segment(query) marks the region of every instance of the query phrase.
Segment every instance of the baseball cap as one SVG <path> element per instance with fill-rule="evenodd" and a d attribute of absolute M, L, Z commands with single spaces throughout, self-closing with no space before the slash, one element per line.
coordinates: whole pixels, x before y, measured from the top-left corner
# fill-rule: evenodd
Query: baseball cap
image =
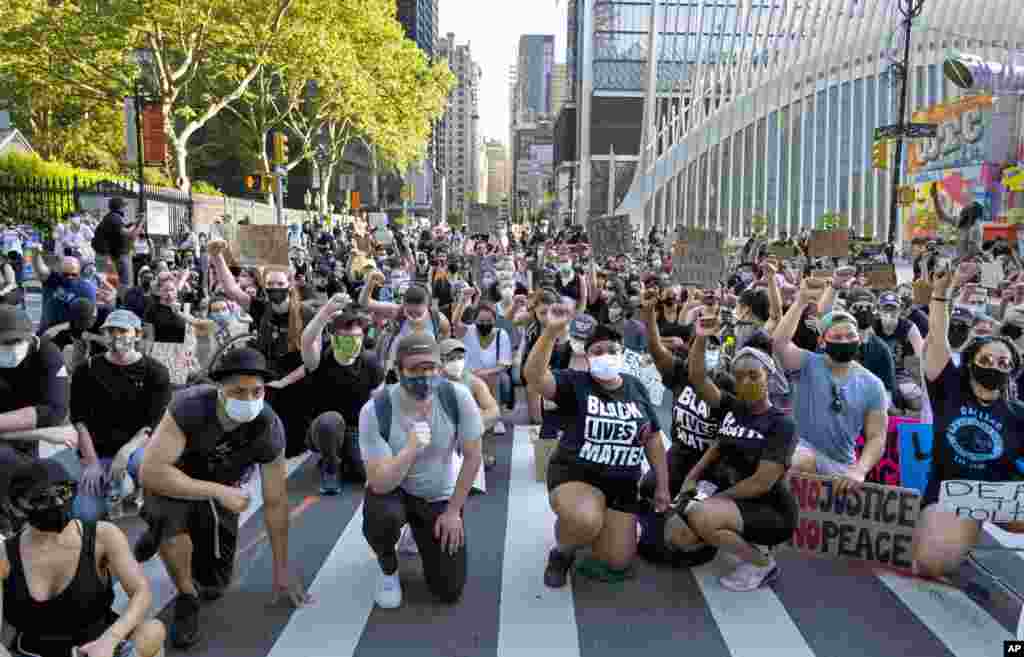
<path fill-rule="evenodd" d="M 899 296 L 894 292 L 885 292 L 879 296 L 878 305 L 881 307 L 896 307 L 898 308 L 902 306 Z"/>
<path fill-rule="evenodd" d="M 29 338 L 34 335 L 32 322 L 26 311 L 15 306 L 4 304 L 0 304 L 0 342 L 7 342 L 16 340 Z"/>
<path fill-rule="evenodd" d="M 124 309 L 119 309 L 110 313 L 101 327 L 101 329 L 113 328 L 132 329 L 139 330 L 142 326 L 142 322 L 132 311 Z"/>
<path fill-rule="evenodd" d="M 416 285 L 411 285 L 406 291 L 404 297 L 404 303 L 407 305 L 424 305 L 428 303 L 428 295 L 426 290 L 422 286 Z"/>
<path fill-rule="evenodd" d="M 396 353 L 398 362 L 402 367 L 411 368 L 424 363 L 440 364 L 440 356 L 438 344 L 432 336 L 423 334 L 411 334 L 402 338 L 398 344 Z"/>
<path fill-rule="evenodd" d="M 847 304 L 852 306 L 853 304 L 860 303 L 868 303 L 875 304 L 877 301 L 873 293 L 866 289 L 862 288 L 857 288 L 850 291 L 847 296 Z"/>
<path fill-rule="evenodd" d="M 585 341 L 592 333 L 597 325 L 596 321 L 591 315 L 581 314 L 575 317 L 571 323 L 570 328 L 570 337 Z"/>
<path fill-rule="evenodd" d="M 439 346 L 439 351 L 441 356 L 444 357 L 456 351 L 460 351 L 465 352 L 466 350 L 464 343 L 458 339 L 452 338 L 448 338 L 441 342 Z"/>
<path fill-rule="evenodd" d="M 973 323 L 974 319 L 974 313 L 969 309 L 958 305 L 953 307 L 950 318 L 950 321 L 957 321 L 967 323 Z"/>

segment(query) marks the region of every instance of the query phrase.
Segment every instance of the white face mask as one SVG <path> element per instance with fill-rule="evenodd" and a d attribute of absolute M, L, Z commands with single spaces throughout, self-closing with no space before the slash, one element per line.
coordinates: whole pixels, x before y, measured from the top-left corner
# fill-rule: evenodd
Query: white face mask
<path fill-rule="evenodd" d="M 133 351 L 137 340 L 132 336 L 117 336 L 111 338 L 110 343 L 111 351 L 115 354 L 123 356 L 131 354 Z"/>
<path fill-rule="evenodd" d="M 600 356 L 589 358 L 590 368 L 590 372 L 593 377 L 600 380 L 609 381 L 614 379 L 620 375 L 624 367 L 624 354 L 607 354 Z"/>
<path fill-rule="evenodd" d="M 449 361 L 444 365 L 444 369 L 447 375 L 455 379 L 461 378 L 464 371 L 466 362 L 465 359 L 457 359 L 459 360 Z"/>
<path fill-rule="evenodd" d="M 21 364 L 27 356 L 29 351 L 30 345 L 29 341 L 22 341 L 15 345 L 0 347 L 0 368 L 5 369 L 9 369 L 14 368 Z"/>
<path fill-rule="evenodd" d="M 225 397 L 225 411 L 228 417 L 235 422 L 244 423 L 250 422 L 260 415 L 262 411 L 264 402 L 262 398 L 254 400 L 241 400 Z"/>
<path fill-rule="evenodd" d="M 718 366 L 720 361 L 720 351 L 716 350 L 705 352 L 705 366 L 707 371 L 715 370 Z"/>
<path fill-rule="evenodd" d="M 570 338 L 569 342 L 573 353 L 578 355 L 584 353 L 585 349 L 584 341 L 578 339 Z"/>
<path fill-rule="evenodd" d="M 511 287 L 502 287 L 500 290 L 500 295 L 503 301 L 509 301 L 513 299 L 515 290 Z"/>

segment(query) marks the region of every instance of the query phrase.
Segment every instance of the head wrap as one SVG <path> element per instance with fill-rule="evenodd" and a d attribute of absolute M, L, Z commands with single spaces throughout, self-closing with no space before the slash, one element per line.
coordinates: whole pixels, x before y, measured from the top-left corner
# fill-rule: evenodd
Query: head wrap
<path fill-rule="evenodd" d="M 763 368 L 767 371 L 768 375 L 769 395 L 788 395 L 790 391 L 788 381 L 775 362 L 773 358 L 761 350 L 750 347 L 746 347 L 739 350 L 733 360 L 732 366 L 734 371 L 742 359 L 753 359 Z"/>

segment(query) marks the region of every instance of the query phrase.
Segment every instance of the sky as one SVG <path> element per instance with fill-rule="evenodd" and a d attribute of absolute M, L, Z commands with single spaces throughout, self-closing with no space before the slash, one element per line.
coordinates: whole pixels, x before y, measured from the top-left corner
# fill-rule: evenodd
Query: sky
<path fill-rule="evenodd" d="M 484 138 L 499 140 L 507 145 L 509 130 L 509 69 L 514 63 L 519 37 L 524 34 L 549 34 L 555 36 L 555 62 L 565 63 L 567 12 L 567 0 L 439 0 L 440 26 L 439 35 L 443 36 L 450 32 L 454 33 L 457 46 L 469 42 L 471 56 L 482 68 L 482 76 L 480 94 L 480 125 Z"/>

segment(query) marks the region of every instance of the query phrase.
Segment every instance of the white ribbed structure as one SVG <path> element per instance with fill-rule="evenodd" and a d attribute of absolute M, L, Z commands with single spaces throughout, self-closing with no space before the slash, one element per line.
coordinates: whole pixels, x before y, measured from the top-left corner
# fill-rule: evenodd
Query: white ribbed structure
<path fill-rule="evenodd" d="M 700 50 L 688 76 L 668 94 L 660 90 L 652 113 L 652 94 L 646 100 L 645 117 L 657 117 L 657 130 L 646 129 L 638 172 L 615 212 L 630 215 L 634 226 L 647 231 L 654 222 L 672 229 L 678 224 L 723 230 L 728 238 L 749 234 L 751 216 L 767 215 L 770 234 L 810 227 L 826 212 L 845 214 L 858 233 L 885 238 L 888 224 L 891 172 L 871 169 L 871 146 L 875 127 L 897 123 L 897 88 L 888 72 L 894 59 L 902 61 L 903 33 L 895 0 L 737 0 L 734 25 L 713 19 L 723 0 L 691 0 L 685 3 L 697 16 Z M 1024 48 L 1024 0 L 927 0 L 913 32 L 907 119 L 918 109 L 958 97 L 961 92 L 942 75 L 942 60 L 954 50 L 1006 62 L 1010 50 Z M 653 0 L 667 11 L 680 4 L 677 0 Z M 722 50 L 732 48 L 732 61 L 723 62 Z M 680 98 L 686 111 L 677 111 Z"/>

